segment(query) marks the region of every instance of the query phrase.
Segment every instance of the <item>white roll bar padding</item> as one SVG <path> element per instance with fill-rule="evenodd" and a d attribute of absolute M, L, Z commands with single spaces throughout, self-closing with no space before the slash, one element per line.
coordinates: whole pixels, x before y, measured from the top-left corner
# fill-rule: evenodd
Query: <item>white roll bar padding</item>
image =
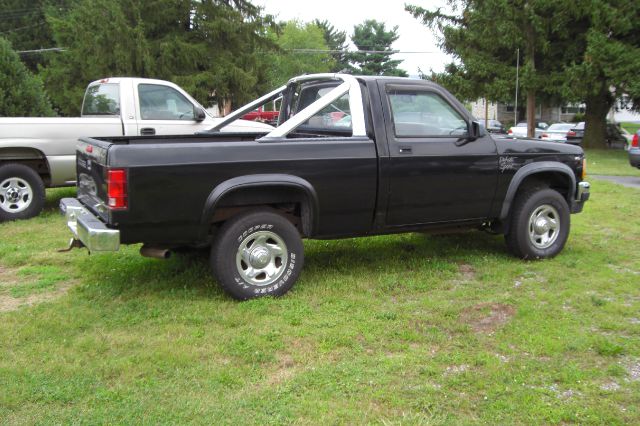
<path fill-rule="evenodd" d="M 312 103 L 266 135 L 262 139 L 283 138 L 302 124 L 318 113 L 324 108 L 348 92 L 352 126 L 352 136 L 366 137 L 366 129 L 362 95 L 359 83 L 355 77 L 347 74 L 333 73 L 324 73 L 322 74 L 312 74 L 295 77 L 289 80 L 288 84 L 279 88 L 233 112 L 210 130 L 218 130 L 239 118 L 246 113 L 253 110 L 259 106 L 280 96 L 289 84 L 298 82 L 318 80 L 340 80 L 344 82 Z"/>

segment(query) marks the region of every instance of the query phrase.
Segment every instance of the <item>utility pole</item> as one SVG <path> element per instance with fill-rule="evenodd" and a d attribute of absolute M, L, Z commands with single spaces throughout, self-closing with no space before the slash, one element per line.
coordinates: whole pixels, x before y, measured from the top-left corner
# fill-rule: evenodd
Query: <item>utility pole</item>
<path fill-rule="evenodd" d="M 516 78 L 516 85 L 515 98 L 514 119 L 514 127 L 518 122 L 518 100 L 519 78 L 519 48 L 517 48 L 517 57 Z"/>
<path fill-rule="evenodd" d="M 484 98 L 485 110 L 485 130 L 488 126 L 488 102 L 486 97 Z"/>

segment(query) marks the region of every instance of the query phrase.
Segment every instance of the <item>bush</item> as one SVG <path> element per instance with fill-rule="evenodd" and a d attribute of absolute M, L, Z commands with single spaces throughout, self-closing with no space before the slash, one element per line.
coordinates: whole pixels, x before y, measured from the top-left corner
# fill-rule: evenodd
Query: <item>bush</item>
<path fill-rule="evenodd" d="M 21 61 L 18 55 L 11 47 L 10 43 L 5 39 L 0 37 L 0 116 L 51 116 L 55 115 L 50 102 L 46 94 L 41 80 L 32 74 Z"/>
<path fill-rule="evenodd" d="M 585 121 L 585 114 L 583 113 L 576 113 L 573 118 L 572 121 L 574 123 L 578 123 L 584 121 Z"/>

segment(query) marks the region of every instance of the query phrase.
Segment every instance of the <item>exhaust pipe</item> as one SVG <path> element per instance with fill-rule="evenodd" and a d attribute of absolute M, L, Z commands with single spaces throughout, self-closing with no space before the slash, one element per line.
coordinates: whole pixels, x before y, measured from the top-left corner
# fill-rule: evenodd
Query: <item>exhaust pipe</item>
<path fill-rule="evenodd" d="M 140 249 L 140 254 L 145 257 L 155 258 L 160 259 L 168 259 L 171 255 L 171 251 L 168 249 L 153 247 L 142 246 Z"/>

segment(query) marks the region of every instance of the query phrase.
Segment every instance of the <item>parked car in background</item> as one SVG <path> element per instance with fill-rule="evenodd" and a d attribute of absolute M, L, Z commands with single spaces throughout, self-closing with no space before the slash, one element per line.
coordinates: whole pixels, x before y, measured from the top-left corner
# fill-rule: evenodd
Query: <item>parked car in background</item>
<path fill-rule="evenodd" d="M 506 133 L 506 129 L 502 123 L 500 121 L 496 120 L 487 120 L 487 125 L 486 130 L 490 133 L 498 133 L 502 134 Z M 484 123 L 483 119 L 480 123 Z"/>
<path fill-rule="evenodd" d="M 89 136 L 103 136 L 172 135 L 189 134 L 210 129 L 223 119 L 210 116 L 201 105 L 180 87 L 168 81 L 136 78 L 107 78 L 89 83 L 81 109 L 81 117 L 70 118 L 56 117 L 0 117 L 0 220 L 24 219 L 38 215 L 44 204 L 46 187 L 72 186 L 76 184 L 76 164 L 75 148 L 79 138 Z M 240 120 L 224 131 L 249 132 L 266 132 L 274 127 L 262 123 Z"/>
<path fill-rule="evenodd" d="M 630 165 L 640 169 L 640 145 L 639 141 L 640 137 L 640 129 L 633 136 L 629 149 L 628 153 Z"/>
<path fill-rule="evenodd" d="M 618 124 L 612 123 L 607 123 L 606 134 L 606 144 L 610 147 L 626 147 L 628 139 L 624 134 L 623 129 Z M 579 122 L 567 133 L 567 143 L 578 145 L 582 144 L 586 126 L 586 122 Z"/>
<path fill-rule="evenodd" d="M 575 125 L 571 123 L 554 123 L 549 126 L 542 134 L 541 139 L 543 140 L 555 142 L 566 142 L 568 133 L 572 128 Z"/>
<path fill-rule="evenodd" d="M 585 126 L 585 122 L 579 122 L 572 127 L 566 136 L 566 142 L 572 144 L 576 145 L 580 145 L 584 136 Z"/>
<path fill-rule="evenodd" d="M 625 148 L 629 149 L 630 148 L 635 134 L 633 133 L 631 133 L 624 128 L 622 127 L 620 127 L 621 132 L 622 136 L 626 139 L 627 143 L 627 147 Z"/>
<path fill-rule="evenodd" d="M 278 120 L 279 112 L 278 110 L 265 110 L 262 106 L 246 114 L 241 119 L 252 121 L 256 121 L 264 123 L 271 125 L 276 125 Z"/>
<path fill-rule="evenodd" d="M 527 122 L 520 122 L 515 125 L 508 130 L 508 136 L 515 138 L 527 138 Z M 550 126 L 544 122 L 536 122 L 535 127 L 535 133 L 534 137 L 540 139 L 543 132 Z"/>

